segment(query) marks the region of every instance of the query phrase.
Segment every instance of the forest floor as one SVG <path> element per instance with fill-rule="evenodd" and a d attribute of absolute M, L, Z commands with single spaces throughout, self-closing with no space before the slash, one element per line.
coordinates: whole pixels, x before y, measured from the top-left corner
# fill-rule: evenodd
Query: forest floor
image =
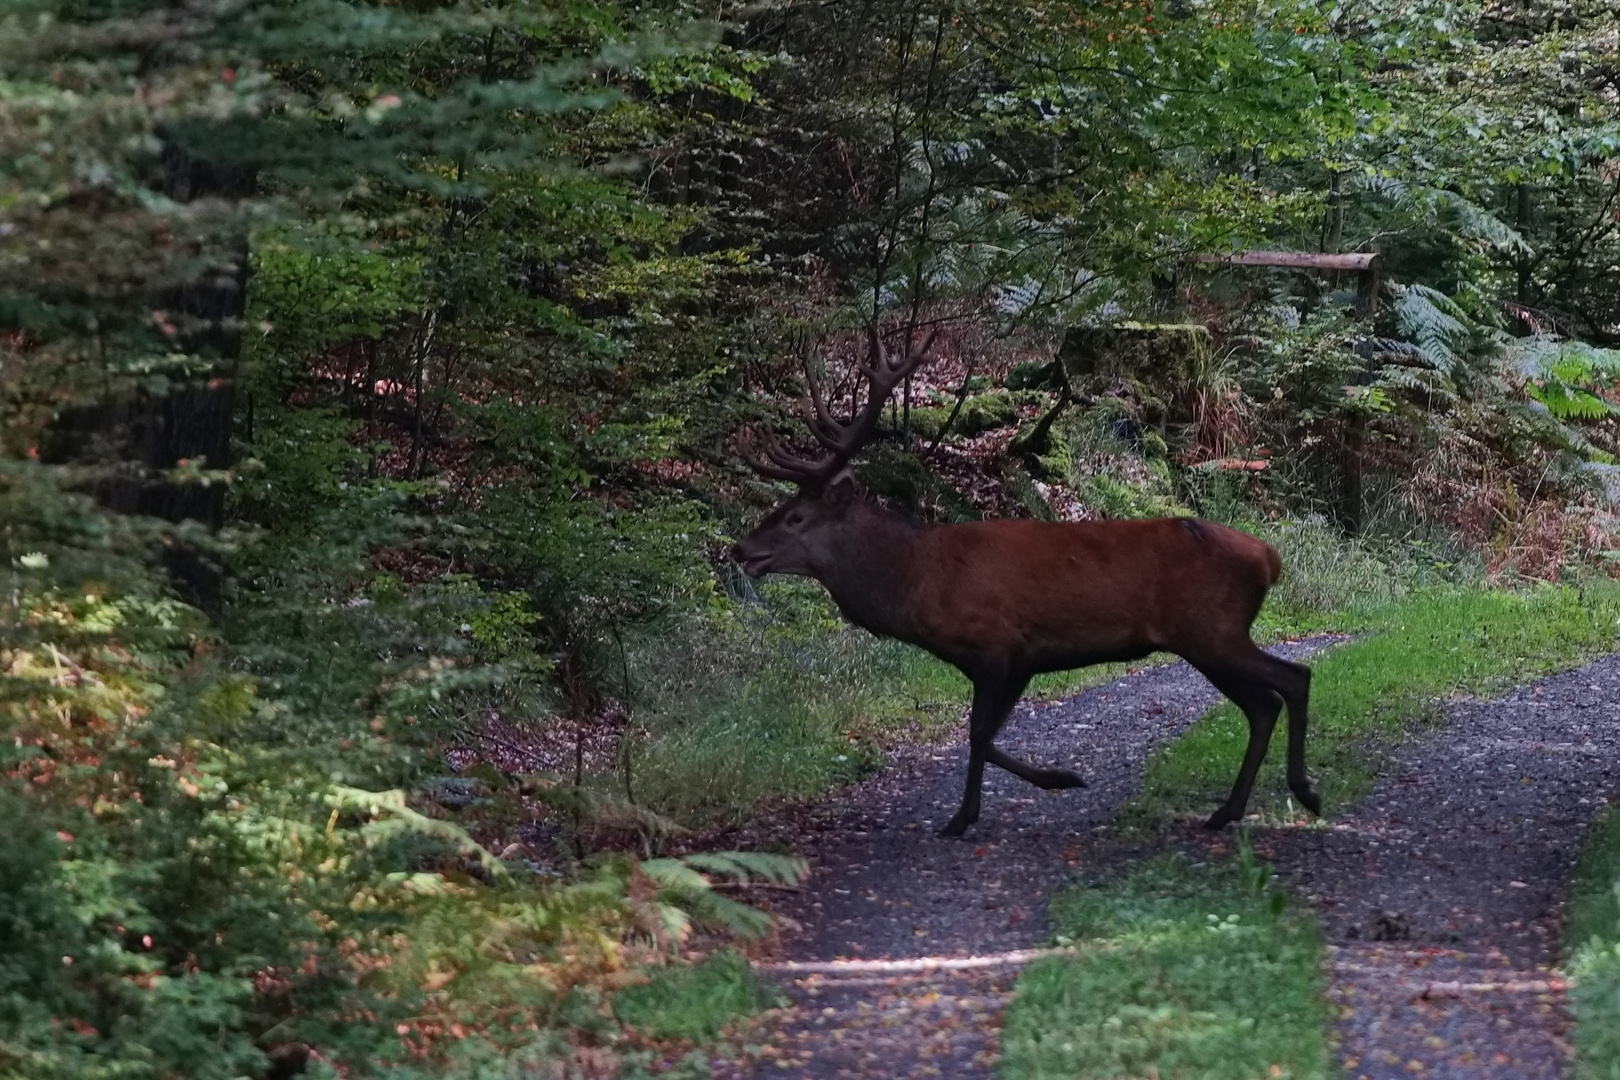
<path fill-rule="evenodd" d="M 1000 1017 L 1022 964 L 1050 938 L 1045 901 L 1078 874 L 1095 878 L 1150 853 L 1130 848 L 1111 828 L 1117 811 L 1138 788 L 1145 759 L 1204 713 L 1219 697 L 1197 672 L 1180 663 L 1144 670 L 1056 703 L 1021 703 L 997 744 L 1018 757 L 1078 768 L 1087 788 L 1047 794 L 995 769 L 987 773 L 984 817 L 963 841 L 933 835 L 960 801 L 965 745 L 918 747 L 897 754 L 890 767 L 820 806 L 752 824 L 726 844 L 792 843 L 815 867 L 808 887 L 781 895 L 774 907 L 787 928 L 763 968 L 781 984 L 793 1004 L 762 1017 L 741 1054 L 712 1062 L 716 1077 L 988 1077 L 999 1055 Z M 1620 658 L 1608 658 L 1488 701 L 1448 702 L 1443 724 L 1400 747 L 1371 795 L 1323 829 L 1255 830 L 1255 850 L 1274 859 L 1279 877 L 1320 912 L 1329 945 L 1331 996 L 1339 1008 L 1338 1054 L 1349 1077 L 1554 1077 L 1564 1073 L 1569 1022 L 1555 965 L 1562 890 L 1588 826 L 1620 776 Z M 1334 640 L 1321 638 L 1277 646 L 1277 654 L 1300 659 Z M 1215 842 L 1190 827 L 1171 841 L 1189 846 Z"/>
<path fill-rule="evenodd" d="M 1000 1015 L 1023 961 L 1050 937 L 1045 899 L 1083 869 L 1088 875 L 1143 854 L 1123 848 L 1110 828 L 1118 809 L 1138 790 L 1148 754 L 1186 729 L 1220 698 L 1192 667 L 1180 663 L 1153 667 L 1054 703 L 1023 701 L 996 742 L 1015 757 L 1078 769 L 1088 787 L 1045 793 L 1003 771 L 987 769 L 982 819 L 959 841 L 934 835 L 961 802 L 966 742 L 900 751 L 888 768 L 808 813 L 760 821 L 724 839 L 724 846 L 759 846 L 785 840 L 812 861 L 813 875 L 806 891 L 788 894 L 773 906 L 787 924 L 775 962 L 762 965 L 781 983 L 794 1004 L 764 1018 L 744 1056 L 712 1062 L 715 1077 L 960 1077 L 989 1075 L 997 1058 Z M 1321 638 L 1277 646 L 1276 654 L 1299 659 L 1337 639 Z"/>

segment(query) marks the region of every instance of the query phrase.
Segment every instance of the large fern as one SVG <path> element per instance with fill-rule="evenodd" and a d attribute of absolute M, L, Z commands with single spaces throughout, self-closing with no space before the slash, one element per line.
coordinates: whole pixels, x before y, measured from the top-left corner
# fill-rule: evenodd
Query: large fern
<path fill-rule="evenodd" d="M 693 854 L 679 858 L 652 859 L 640 864 L 641 871 L 660 886 L 656 901 L 665 931 L 673 941 L 685 940 L 692 922 L 747 936 L 756 936 L 768 930 L 771 918 L 760 910 L 717 893 L 708 874 L 716 874 L 744 884 L 757 879 L 780 884 L 795 884 L 807 874 L 807 864 L 800 858 L 765 853 L 728 851 Z"/>
<path fill-rule="evenodd" d="M 1396 297 L 1392 312 L 1401 334 L 1413 344 L 1431 366 L 1449 377 L 1455 378 L 1474 335 L 1474 330 L 1467 315 L 1454 300 L 1438 290 L 1426 285 L 1414 284 L 1392 286 Z"/>
<path fill-rule="evenodd" d="M 1613 460 L 1611 455 L 1594 444 L 1577 428 L 1555 417 L 1547 406 L 1537 400 L 1526 402 L 1509 401 L 1503 404 L 1502 413 L 1507 419 L 1509 433 L 1550 448 L 1564 451 L 1581 459 L 1608 463 Z"/>
<path fill-rule="evenodd" d="M 1583 342 L 1561 339 L 1551 335 L 1537 335 L 1515 341 L 1509 348 L 1507 358 L 1510 367 L 1525 379 L 1525 393 L 1558 420 L 1595 420 L 1618 414 L 1620 410 L 1596 391 L 1603 386 L 1613 386 L 1620 378 L 1620 350 L 1601 349 Z"/>
<path fill-rule="evenodd" d="M 1369 174 L 1355 178 L 1355 184 L 1363 190 L 1381 197 L 1431 227 L 1438 227 L 1475 247 L 1484 246 L 1515 255 L 1529 255 L 1533 251 L 1523 235 L 1477 203 L 1456 192 L 1425 185 L 1410 185 L 1392 177 Z"/>

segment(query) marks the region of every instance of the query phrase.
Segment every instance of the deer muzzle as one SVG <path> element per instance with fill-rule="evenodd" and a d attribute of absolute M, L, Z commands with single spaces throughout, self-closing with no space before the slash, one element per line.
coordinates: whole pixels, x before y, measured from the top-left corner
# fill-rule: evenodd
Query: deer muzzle
<path fill-rule="evenodd" d="M 751 552 L 746 549 L 743 542 L 739 542 L 730 549 L 730 556 L 749 577 L 758 578 L 769 572 L 770 554 L 766 552 Z"/>

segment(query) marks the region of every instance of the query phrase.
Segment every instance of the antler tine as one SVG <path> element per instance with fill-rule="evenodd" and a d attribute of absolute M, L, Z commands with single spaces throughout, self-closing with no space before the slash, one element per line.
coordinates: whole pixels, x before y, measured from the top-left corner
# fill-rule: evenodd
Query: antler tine
<path fill-rule="evenodd" d="M 912 350 L 898 362 L 891 362 L 882 343 L 881 335 L 875 324 L 869 328 L 872 355 L 861 367 L 868 380 L 870 389 L 865 404 L 847 425 L 839 425 L 840 451 L 851 454 L 870 439 L 888 399 L 896 387 L 927 358 L 939 333 L 938 327 L 934 329 L 921 347 Z"/>
<path fill-rule="evenodd" d="M 824 388 L 806 358 L 804 366 L 806 389 L 807 425 L 812 435 L 830 453 L 818 459 L 809 459 L 788 451 L 773 434 L 761 455 L 755 445 L 753 431 L 745 430 L 738 437 L 738 452 L 745 462 L 759 474 L 804 485 L 815 485 L 832 477 L 871 439 L 886 404 L 895 387 L 927 358 L 940 331 L 935 327 L 921 347 L 912 350 L 897 362 L 891 361 L 883 345 L 879 328 L 874 324 L 867 329 L 872 352 L 866 361 L 857 365 L 870 384 L 866 400 L 847 423 L 834 418 Z"/>
<path fill-rule="evenodd" d="M 823 470 L 822 464 L 794 456 L 784 449 L 778 439 L 774 435 L 770 437 L 762 456 L 755 447 L 754 432 L 750 429 L 744 429 L 737 439 L 738 454 L 754 471 L 766 477 L 801 484 L 812 482 L 820 477 Z"/>
<path fill-rule="evenodd" d="M 806 358 L 804 362 L 804 373 L 807 391 L 808 423 L 812 433 L 825 447 L 836 452 L 842 448 L 842 436 L 845 426 L 833 417 L 829 408 L 819 380 Z"/>

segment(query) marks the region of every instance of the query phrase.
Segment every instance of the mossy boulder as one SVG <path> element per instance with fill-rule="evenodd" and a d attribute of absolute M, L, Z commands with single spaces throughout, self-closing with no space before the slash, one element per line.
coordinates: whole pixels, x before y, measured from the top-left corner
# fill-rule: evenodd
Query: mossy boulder
<path fill-rule="evenodd" d="M 1044 400 L 1041 394 L 1026 391 L 1016 392 L 1000 389 L 967 397 L 950 428 L 950 436 L 969 438 L 987 431 L 1010 426 L 1019 421 L 1018 409 L 1027 404 Z M 954 403 L 912 408 L 912 432 L 928 439 L 935 439 L 953 412 Z"/>
<path fill-rule="evenodd" d="M 993 392 L 968 398 L 963 404 L 951 428 L 951 435 L 958 437 L 970 437 L 984 431 L 1009 424 L 1016 418 L 1016 413 L 1004 393 Z M 911 415 L 913 432 L 927 439 L 937 438 L 954 410 L 951 405 L 914 408 Z"/>
<path fill-rule="evenodd" d="M 1135 400 L 1138 417 L 1144 424 L 1158 427 L 1189 422 L 1193 416 L 1193 405 L 1200 391 L 1209 387 L 1214 379 L 1213 340 L 1208 328 L 1199 324 L 1124 323 L 1107 326 L 1076 326 L 1067 331 L 1058 357 L 1077 394 L 1124 394 Z"/>
<path fill-rule="evenodd" d="M 1022 361 L 1012 368 L 1005 380 L 1005 388 L 1010 391 L 1050 389 L 1056 384 L 1056 361 L 1032 361 Z"/>

